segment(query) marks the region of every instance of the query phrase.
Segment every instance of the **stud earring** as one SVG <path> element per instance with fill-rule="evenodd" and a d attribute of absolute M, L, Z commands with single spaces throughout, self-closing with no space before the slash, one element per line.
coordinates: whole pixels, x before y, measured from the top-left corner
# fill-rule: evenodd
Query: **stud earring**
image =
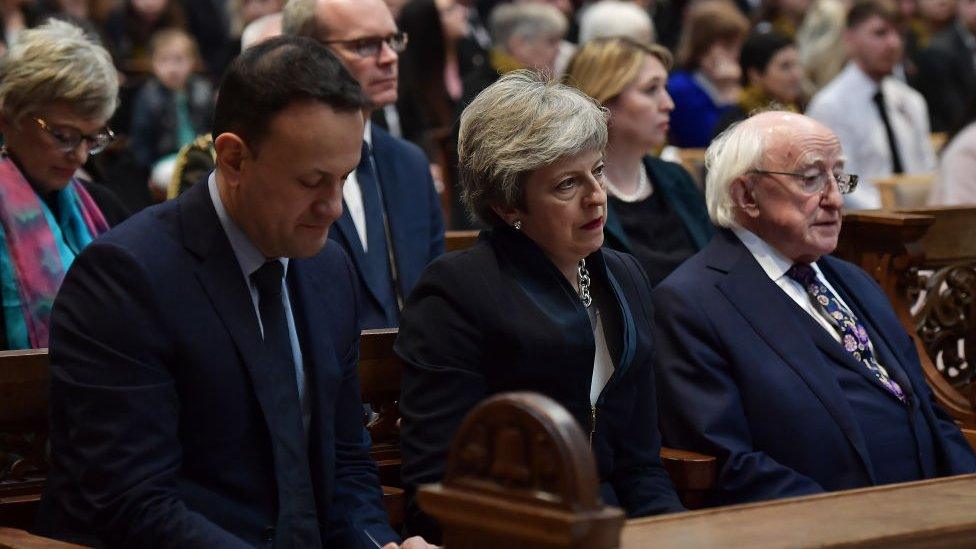
<path fill-rule="evenodd" d="M 515 230 L 520 230 L 522 226 L 522 224 L 521 220 L 516 219 L 513 223 L 512 225 Z"/>

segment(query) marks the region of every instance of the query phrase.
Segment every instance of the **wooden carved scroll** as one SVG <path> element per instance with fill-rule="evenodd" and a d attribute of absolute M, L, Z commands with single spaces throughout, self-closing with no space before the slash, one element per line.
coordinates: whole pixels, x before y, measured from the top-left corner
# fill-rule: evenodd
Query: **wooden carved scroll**
<path fill-rule="evenodd" d="M 422 487 L 419 493 L 420 506 L 441 523 L 446 546 L 453 548 L 521 547 L 617 547 L 624 518 L 621 510 L 604 506 L 600 498 L 596 466 L 586 438 L 570 414 L 553 400 L 538 394 L 518 392 L 497 395 L 484 401 L 467 416 L 451 446 L 442 484 Z"/>
<path fill-rule="evenodd" d="M 928 355 L 944 378 L 969 400 L 971 406 L 976 406 L 976 371 L 976 273 L 976 262 L 962 262 L 937 270 L 928 280 L 925 297 L 922 306 L 915 315 L 917 333 L 922 340 Z"/>

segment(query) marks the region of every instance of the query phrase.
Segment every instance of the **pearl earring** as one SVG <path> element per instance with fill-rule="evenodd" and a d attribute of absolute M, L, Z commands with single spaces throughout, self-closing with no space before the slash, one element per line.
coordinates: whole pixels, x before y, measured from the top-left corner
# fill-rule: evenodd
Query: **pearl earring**
<path fill-rule="evenodd" d="M 520 230 L 522 226 L 522 224 L 521 220 L 516 219 L 513 223 L 512 225 L 515 230 Z"/>

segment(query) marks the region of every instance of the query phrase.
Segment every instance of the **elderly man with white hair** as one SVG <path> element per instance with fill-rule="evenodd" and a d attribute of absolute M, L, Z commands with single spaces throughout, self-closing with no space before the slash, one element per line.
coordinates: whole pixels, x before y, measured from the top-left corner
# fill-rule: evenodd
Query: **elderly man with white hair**
<path fill-rule="evenodd" d="M 844 172 L 845 158 L 838 138 L 826 127 L 807 116 L 767 111 L 732 127 L 716 139 L 707 151 L 707 204 L 710 217 L 721 230 L 707 247 L 680 266 L 654 291 L 656 360 L 662 436 L 666 445 L 716 455 L 720 471 L 711 504 L 729 504 L 916 480 L 976 471 L 976 457 L 951 419 L 935 404 L 924 379 L 913 342 L 902 327 L 883 291 L 863 270 L 829 255 L 837 246 L 844 195 L 855 189 L 857 177 Z"/>

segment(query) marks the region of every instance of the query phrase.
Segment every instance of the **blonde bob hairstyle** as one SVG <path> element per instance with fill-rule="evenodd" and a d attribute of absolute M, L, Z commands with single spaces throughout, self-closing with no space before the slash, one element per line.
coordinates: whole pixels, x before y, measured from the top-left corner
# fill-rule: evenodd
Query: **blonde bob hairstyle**
<path fill-rule="evenodd" d="M 0 62 L 0 111 L 10 122 L 15 123 L 24 115 L 44 106 L 56 103 L 66 104 L 74 113 L 83 118 L 108 121 L 117 106 L 118 82 L 117 73 L 109 54 L 104 48 L 86 36 L 82 29 L 65 21 L 52 19 L 39 27 L 23 31 Z"/>
<path fill-rule="evenodd" d="M 472 220 L 488 226 L 505 225 L 493 208 L 526 210 L 524 199 L 524 183 L 533 171 L 584 151 L 603 150 L 607 142 L 607 111 L 578 90 L 560 83 L 545 75 L 527 70 L 517 70 L 506 74 L 479 94 L 464 110 L 460 119 L 458 152 L 461 199 Z"/>
<path fill-rule="evenodd" d="M 666 70 L 670 70 L 673 62 L 670 52 L 660 45 L 643 43 L 630 38 L 617 37 L 611 38 L 595 39 L 579 47 L 569 62 L 563 80 L 566 84 L 574 86 L 603 105 L 620 95 L 629 86 L 634 82 L 646 62 L 646 56 L 650 55 L 660 61 Z"/>

